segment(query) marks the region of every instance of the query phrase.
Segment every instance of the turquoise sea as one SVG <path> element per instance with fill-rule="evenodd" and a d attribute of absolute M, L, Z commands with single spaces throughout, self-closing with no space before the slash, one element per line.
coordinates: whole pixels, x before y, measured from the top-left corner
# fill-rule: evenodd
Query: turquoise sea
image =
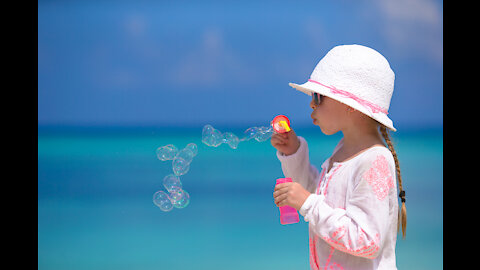
<path fill-rule="evenodd" d="M 201 128 L 84 129 L 60 130 L 39 128 L 38 139 L 38 270 L 64 269 L 68 270 L 133 269 L 137 270 L 166 269 L 286 269 L 309 269 L 308 238 L 308 224 L 302 220 L 294 225 L 280 225 L 278 208 L 274 205 L 272 196 L 275 180 L 283 175 L 273 147 L 267 142 L 260 143 L 255 141 L 242 142 L 235 151 L 226 145 L 214 148 L 201 144 Z M 398 237 L 396 255 L 398 269 L 443 269 L 443 132 L 441 128 L 437 130 L 409 131 L 392 133 L 399 158 L 407 197 L 408 224 L 406 241 Z M 181 178 L 184 188 L 191 196 L 190 204 L 186 208 L 163 212 L 152 203 L 152 196 L 158 190 L 164 190 L 161 179 L 172 172 L 170 161 L 160 162 L 155 155 L 156 147 L 173 144 L 180 148 L 193 141 L 199 148 L 198 155 L 193 159 L 189 172 Z M 319 166 L 328 157 L 341 135 L 324 136 L 319 129 L 297 129 L 297 134 L 306 138 L 309 144 L 311 162 Z M 229 131 L 239 135 L 244 129 L 219 127 L 222 132 Z"/>

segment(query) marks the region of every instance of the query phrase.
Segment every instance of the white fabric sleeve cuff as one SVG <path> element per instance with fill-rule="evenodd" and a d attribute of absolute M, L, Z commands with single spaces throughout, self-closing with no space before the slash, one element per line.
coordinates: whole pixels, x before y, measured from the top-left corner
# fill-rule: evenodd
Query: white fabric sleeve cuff
<path fill-rule="evenodd" d="M 312 206 L 314 201 L 318 199 L 322 199 L 323 195 L 310 194 L 305 201 L 301 207 L 299 211 L 300 214 L 305 217 L 305 216 Z"/>

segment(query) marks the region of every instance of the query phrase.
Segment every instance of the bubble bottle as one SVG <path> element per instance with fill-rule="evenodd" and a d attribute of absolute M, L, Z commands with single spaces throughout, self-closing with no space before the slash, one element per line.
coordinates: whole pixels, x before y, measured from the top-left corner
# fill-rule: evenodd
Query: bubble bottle
<path fill-rule="evenodd" d="M 295 208 L 288 206 L 279 207 L 280 213 L 280 223 L 283 225 L 297 223 L 299 222 L 299 216 L 297 211 Z M 283 115 L 278 115 L 272 120 L 271 124 L 274 130 L 278 133 L 286 133 L 291 131 L 289 118 Z M 276 180 L 276 184 L 286 183 L 288 182 L 292 182 L 292 178 L 280 178 Z"/>
<path fill-rule="evenodd" d="M 299 221 L 299 217 L 298 213 L 296 209 L 290 206 L 281 206 L 283 207 L 279 207 L 280 213 L 280 223 L 283 225 L 291 224 L 300 222 Z M 292 178 L 280 178 L 276 180 L 276 184 L 286 183 L 288 182 L 292 182 Z"/>

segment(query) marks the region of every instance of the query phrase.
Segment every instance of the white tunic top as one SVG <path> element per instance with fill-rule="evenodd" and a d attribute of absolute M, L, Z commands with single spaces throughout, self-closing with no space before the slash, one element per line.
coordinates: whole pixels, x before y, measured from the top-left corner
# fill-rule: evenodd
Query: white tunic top
<path fill-rule="evenodd" d="M 375 146 L 365 150 L 352 158 L 344 162 L 334 162 L 331 168 L 327 173 L 331 156 L 322 164 L 320 173 L 309 161 L 309 154 L 307 142 L 304 138 L 299 136 L 300 146 L 296 153 L 286 156 L 277 151 L 277 157 L 281 162 L 284 175 L 299 183 L 312 194 L 306 199 L 299 212 L 309 224 L 310 260 L 311 269 L 396 269 L 395 248 L 397 233 L 398 205 L 394 159 L 388 148 L 381 146 Z M 343 142 L 342 138 L 335 149 L 334 153 L 338 150 Z"/>

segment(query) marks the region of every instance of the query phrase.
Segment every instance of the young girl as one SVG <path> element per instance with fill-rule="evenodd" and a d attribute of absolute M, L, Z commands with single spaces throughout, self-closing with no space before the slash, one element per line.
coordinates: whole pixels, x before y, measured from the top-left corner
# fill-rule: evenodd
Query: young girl
<path fill-rule="evenodd" d="M 311 106 L 313 123 L 321 128 L 322 132 L 328 135 L 341 131 L 343 136 L 331 155 L 321 166 L 320 172 L 309 161 L 309 151 L 307 143 L 303 137 L 297 136 L 293 130 L 284 134 L 276 134 L 272 136 L 271 143 L 277 150 L 277 157 L 281 162 L 284 176 L 292 178 L 293 182 L 276 185 L 273 193 L 275 204 L 280 207 L 286 205 L 296 208 L 309 224 L 310 263 L 311 269 L 396 269 L 395 248 L 398 227 L 397 222 L 401 224 L 404 238 L 406 227 L 405 193 L 403 189 L 397 156 L 388 134 L 388 129 L 396 131 L 391 120 L 387 116 L 394 85 L 394 73 L 391 69 L 387 60 L 378 52 L 368 47 L 357 45 L 343 45 L 332 48 L 318 63 L 307 82 L 301 85 L 291 83 L 290 86 L 312 96 Z M 397 189 L 395 179 L 397 179 L 402 203 L 401 212 L 398 211 Z M 382 137 L 389 147 L 385 147 Z"/>

